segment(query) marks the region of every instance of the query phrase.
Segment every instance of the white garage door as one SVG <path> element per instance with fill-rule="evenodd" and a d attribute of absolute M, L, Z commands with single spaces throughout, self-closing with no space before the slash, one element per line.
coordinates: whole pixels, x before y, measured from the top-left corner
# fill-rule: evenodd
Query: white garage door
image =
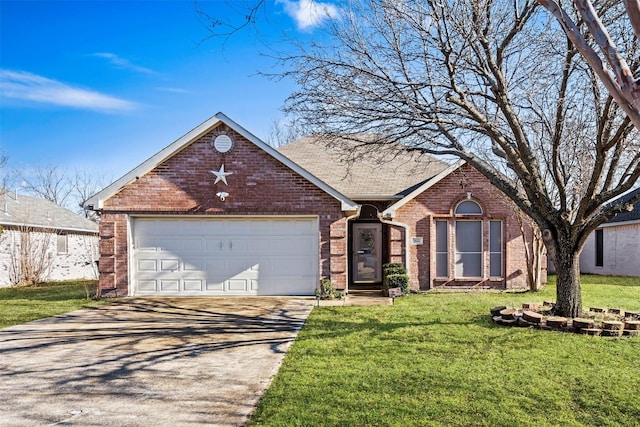
<path fill-rule="evenodd" d="M 132 221 L 133 255 L 133 295 L 313 295 L 318 281 L 318 222 L 316 218 L 204 219 L 183 219 L 137 218 Z"/>

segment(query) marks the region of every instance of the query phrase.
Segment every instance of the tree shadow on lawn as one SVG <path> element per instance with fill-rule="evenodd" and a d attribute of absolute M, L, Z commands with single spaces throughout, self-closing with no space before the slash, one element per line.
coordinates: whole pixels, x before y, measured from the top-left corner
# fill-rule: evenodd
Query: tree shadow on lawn
<path fill-rule="evenodd" d="M 419 329 L 426 331 L 432 331 L 440 329 L 439 334 L 457 330 L 461 331 L 452 335 L 468 334 L 470 329 L 478 327 L 494 330 L 496 326 L 491 320 L 489 315 L 483 315 L 479 313 L 474 313 L 470 315 L 456 318 L 436 317 L 438 318 L 392 319 L 386 320 L 384 316 L 379 317 L 375 315 L 353 318 L 352 314 L 357 308 L 350 313 L 345 313 L 344 318 L 339 314 L 342 308 L 326 309 L 335 312 L 336 316 L 320 318 L 315 318 L 308 322 L 309 331 L 296 338 L 300 341 L 319 339 L 331 339 L 346 338 L 352 336 L 361 336 L 363 339 L 382 336 L 392 339 L 403 338 L 400 334 L 403 330 L 412 331 Z M 392 306 L 386 306 L 380 310 L 393 310 Z"/>
<path fill-rule="evenodd" d="M 150 376 L 183 375 L 187 376 L 209 372 L 216 368 L 215 360 L 220 360 L 224 363 L 235 363 L 224 358 L 227 351 L 240 351 L 238 359 L 250 360 L 254 352 L 283 354 L 304 323 L 309 307 L 282 299 L 271 299 L 268 307 L 257 304 L 254 299 L 230 299 L 224 310 L 218 311 L 207 309 L 204 302 L 199 306 L 179 305 L 170 299 L 150 299 L 119 302 L 92 309 L 87 309 L 0 330 L 0 351 L 2 358 L 1 382 L 7 382 L 20 377 L 31 377 L 37 382 L 51 383 L 51 390 L 74 389 L 88 389 L 98 384 L 117 383 L 118 394 L 138 393 L 140 385 L 127 380 L 135 373 Z M 197 358 L 206 359 L 205 367 L 194 366 L 191 373 L 181 371 L 176 365 Z"/>

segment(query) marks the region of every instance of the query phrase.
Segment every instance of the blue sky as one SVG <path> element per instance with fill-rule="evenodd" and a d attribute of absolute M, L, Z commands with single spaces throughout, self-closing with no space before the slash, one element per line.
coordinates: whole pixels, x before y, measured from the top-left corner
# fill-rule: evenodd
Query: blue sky
<path fill-rule="evenodd" d="M 301 40 L 310 40 L 319 21 L 312 0 L 267 0 L 257 30 L 243 31 L 226 40 L 222 38 L 206 39 L 210 35 L 192 0 L 166 1 L 26 1 L 0 0 L 0 150 L 9 157 L 9 167 L 22 168 L 51 164 L 70 169 L 92 170 L 116 179 L 217 112 L 222 111 L 255 135 L 266 140 L 273 122 L 281 118 L 279 109 L 294 86 L 290 81 L 272 81 L 256 73 L 277 71 L 275 60 L 264 56 L 270 46 L 279 46 L 282 34 Z M 242 16 L 250 0 L 199 0 L 198 5 L 207 14 L 224 21 Z"/>

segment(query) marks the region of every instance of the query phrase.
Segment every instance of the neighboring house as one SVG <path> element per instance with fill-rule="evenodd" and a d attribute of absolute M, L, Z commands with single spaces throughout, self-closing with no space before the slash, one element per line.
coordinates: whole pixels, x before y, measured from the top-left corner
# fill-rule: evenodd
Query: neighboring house
<path fill-rule="evenodd" d="M 629 276 L 640 276 L 640 202 L 636 202 L 632 211 L 620 213 L 594 231 L 587 240 L 580 256 L 580 265 L 582 273 Z M 640 188 L 621 197 L 615 202 L 629 200 L 640 192 Z"/>
<path fill-rule="evenodd" d="M 6 191 L 0 197 L 0 225 L 2 229 L 0 236 L 0 287 L 35 279 L 47 280 L 90 279 L 97 279 L 98 239 L 98 225 L 50 201 Z"/>
<path fill-rule="evenodd" d="M 340 154 L 308 138 L 283 146 L 279 151 L 271 148 L 220 112 L 179 139 L 85 202 L 86 207 L 100 212 L 100 291 L 105 295 L 313 295 L 321 278 L 330 278 L 336 287 L 348 291 L 361 285 L 380 286 L 383 263 L 405 262 L 414 291 L 448 287 L 513 289 L 527 287 L 524 246 L 513 208 L 486 179 L 464 161 L 451 165 L 425 157 L 413 157 L 409 150 L 380 164 L 365 156 L 352 163 L 340 162 Z"/>

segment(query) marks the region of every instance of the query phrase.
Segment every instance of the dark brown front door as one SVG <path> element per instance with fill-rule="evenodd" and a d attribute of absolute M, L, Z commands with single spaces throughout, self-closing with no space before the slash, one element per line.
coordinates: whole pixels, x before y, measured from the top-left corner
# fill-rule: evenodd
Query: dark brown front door
<path fill-rule="evenodd" d="M 381 281 L 382 247 L 382 223 L 355 223 L 352 228 L 353 236 L 352 242 L 353 266 L 353 283 L 373 283 Z"/>

